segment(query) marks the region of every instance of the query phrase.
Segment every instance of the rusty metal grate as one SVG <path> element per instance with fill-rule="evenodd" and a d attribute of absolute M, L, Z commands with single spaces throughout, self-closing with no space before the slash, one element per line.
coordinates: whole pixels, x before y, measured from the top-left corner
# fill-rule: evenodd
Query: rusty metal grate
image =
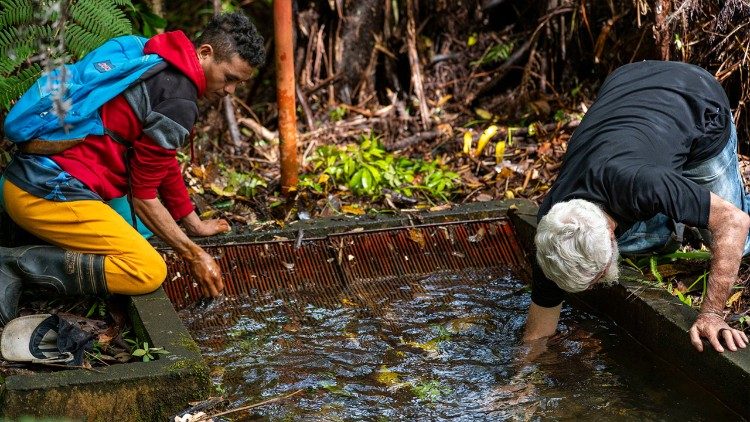
<path fill-rule="evenodd" d="M 433 274 L 458 272 L 468 269 L 500 268 L 522 273 L 527 273 L 527 264 L 509 220 L 499 219 L 491 221 L 446 223 L 330 235 L 324 238 L 306 240 L 296 248 L 294 240 L 259 243 L 236 244 L 207 247 L 206 251 L 216 257 L 224 276 L 229 314 L 210 322 L 210 325 L 225 325 L 235 319 L 231 309 L 239 308 L 245 298 L 267 297 L 271 300 L 284 299 L 292 315 L 304 315 L 303 305 L 330 306 L 339 304 L 344 300 L 353 300 L 367 305 L 371 312 L 377 312 L 378 304 L 384 300 L 407 299 L 420 292 L 419 280 Z M 165 253 L 169 274 L 163 287 L 177 309 L 183 309 L 201 297 L 200 289 L 193 282 L 186 264 L 173 253 Z"/>

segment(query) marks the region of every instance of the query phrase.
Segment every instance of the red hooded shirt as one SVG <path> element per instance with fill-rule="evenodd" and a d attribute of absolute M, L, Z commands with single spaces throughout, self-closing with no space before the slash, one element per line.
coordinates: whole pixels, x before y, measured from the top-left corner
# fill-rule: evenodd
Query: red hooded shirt
<path fill-rule="evenodd" d="M 154 36 L 145 44 L 144 53 L 160 55 L 170 66 L 144 81 L 151 112 L 145 119 L 147 125 L 157 125 L 178 129 L 159 132 L 159 142 L 144 134 L 144 126 L 122 93 L 101 108 L 101 116 L 105 127 L 131 143 L 133 149 L 129 161 L 125 157 L 127 147 L 107 135 L 86 137 L 85 141 L 61 153 L 51 157 L 60 167 L 82 182 L 105 200 L 121 197 L 128 193 L 128 171 L 131 179 L 133 196 L 140 199 L 154 199 L 158 195 L 174 219 L 178 220 L 188 215 L 193 209 L 176 156 L 176 148 L 183 145 L 197 117 L 197 98 L 204 94 L 206 85 L 204 74 L 193 45 L 183 32 L 175 31 Z"/>

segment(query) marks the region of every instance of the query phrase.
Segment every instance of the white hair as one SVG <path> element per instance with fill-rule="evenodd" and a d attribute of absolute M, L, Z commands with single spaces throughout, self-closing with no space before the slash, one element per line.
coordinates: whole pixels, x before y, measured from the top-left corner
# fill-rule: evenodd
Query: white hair
<path fill-rule="evenodd" d="M 611 283 L 617 280 L 619 273 L 617 261 L 619 255 L 616 242 L 612 240 L 608 217 L 600 207 L 593 203 L 579 198 L 555 204 L 539 222 L 535 238 L 537 262 L 545 275 L 562 289 L 569 292 L 579 292 L 587 289 L 595 278 L 600 278 L 606 283 Z"/>

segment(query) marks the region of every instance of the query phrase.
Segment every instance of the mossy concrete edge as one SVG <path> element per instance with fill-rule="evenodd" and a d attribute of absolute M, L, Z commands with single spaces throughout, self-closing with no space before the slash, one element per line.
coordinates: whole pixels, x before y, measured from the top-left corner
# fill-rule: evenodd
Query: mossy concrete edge
<path fill-rule="evenodd" d="M 682 371 L 691 379 L 712 394 L 725 405 L 744 417 L 750 417 L 750 348 L 732 352 L 718 353 L 704 341 L 704 352 L 699 352 L 692 346 L 688 332 L 697 315 L 697 311 L 685 305 L 661 288 L 650 288 L 638 281 L 639 275 L 623 267 L 620 284 L 609 288 L 600 288 L 569 296 L 572 302 L 580 301 L 586 305 L 609 317 L 645 347 Z M 536 210 L 526 207 L 523 212 L 511 211 L 510 216 L 520 242 L 530 253 L 534 250 L 533 237 L 536 231 Z"/>
<path fill-rule="evenodd" d="M 130 420 L 139 421 L 165 420 L 186 407 L 188 402 L 206 398 L 210 391 L 210 381 L 207 368 L 196 345 L 179 319 L 163 288 L 152 293 L 131 298 L 129 313 L 141 340 L 148 341 L 151 347 L 162 347 L 170 352 L 155 361 L 118 364 L 90 371 L 81 369 L 29 375 L 16 375 L 6 378 L 0 394 L 0 416 L 7 418 L 17 418 L 23 415 L 39 417 L 65 417 L 79 420 L 96 421 Z"/>

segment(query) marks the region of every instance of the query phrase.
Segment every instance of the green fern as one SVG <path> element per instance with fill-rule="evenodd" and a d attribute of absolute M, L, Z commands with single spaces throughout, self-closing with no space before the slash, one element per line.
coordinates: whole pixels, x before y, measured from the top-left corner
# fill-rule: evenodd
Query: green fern
<path fill-rule="evenodd" d="M 95 34 L 105 40 L 114 37 L 132 33 L 132 24 L 127 18 L 124 12 L 111 0 L 107 1 L 103 0 L 78 0 L 71 8 L 71 17 L 76 24 L 83 28 L 90 34 Z M 87 52 L 99 45 L 95 45 L 86 52 Z"/>
<path fill-rule="evenodd" d="M 8 77 L 0 77 L 0 104 L 3 108 L 7 109 L 10 103 L 20 97 L 36 80 L 42 74 L 42 69 L 38 64 L 34 63 L 30 67 L 21 70 L 15 75 Z"/>
<path fill-rule="evenodd" d="M 33 13 L 33 6 L 31 0 L 0 0 L 0 28 L 12 27 L 27 23 L 32 19 Z"/>
<path fill-rule="evenodd" d="M 104 43 L 108 38 L 99 34 L 90 32 L 84 28 L 76 24 L 71 24 L 66 28 L 65 37 L 66 45 L 69 51 L 76 57 L 82 57 L 87 53 Z"/>
<path fill-rule="evenodd" d="M 34 12 L 35 8 L 48 6 L 52 0 L 0 0 L 0 111 L 7 110 L 16 99 L 31 86 L 41 73 L 42 65 L 35 63 L 28 65 L 29 61 L 38 51 L 40 41 L 54 42 L 55 32 L 50 24 L 42 25 L 35 20 Z M 133 31 L 132 24 L 125 12 L 136 10 L 131 0 L 57 0 L 69 2 L 67 19 L 64 23 L 64 38 L 66 50 L 63 54 L 78 59 L 105 42 L 109 38 L 129 34 Z"/>

